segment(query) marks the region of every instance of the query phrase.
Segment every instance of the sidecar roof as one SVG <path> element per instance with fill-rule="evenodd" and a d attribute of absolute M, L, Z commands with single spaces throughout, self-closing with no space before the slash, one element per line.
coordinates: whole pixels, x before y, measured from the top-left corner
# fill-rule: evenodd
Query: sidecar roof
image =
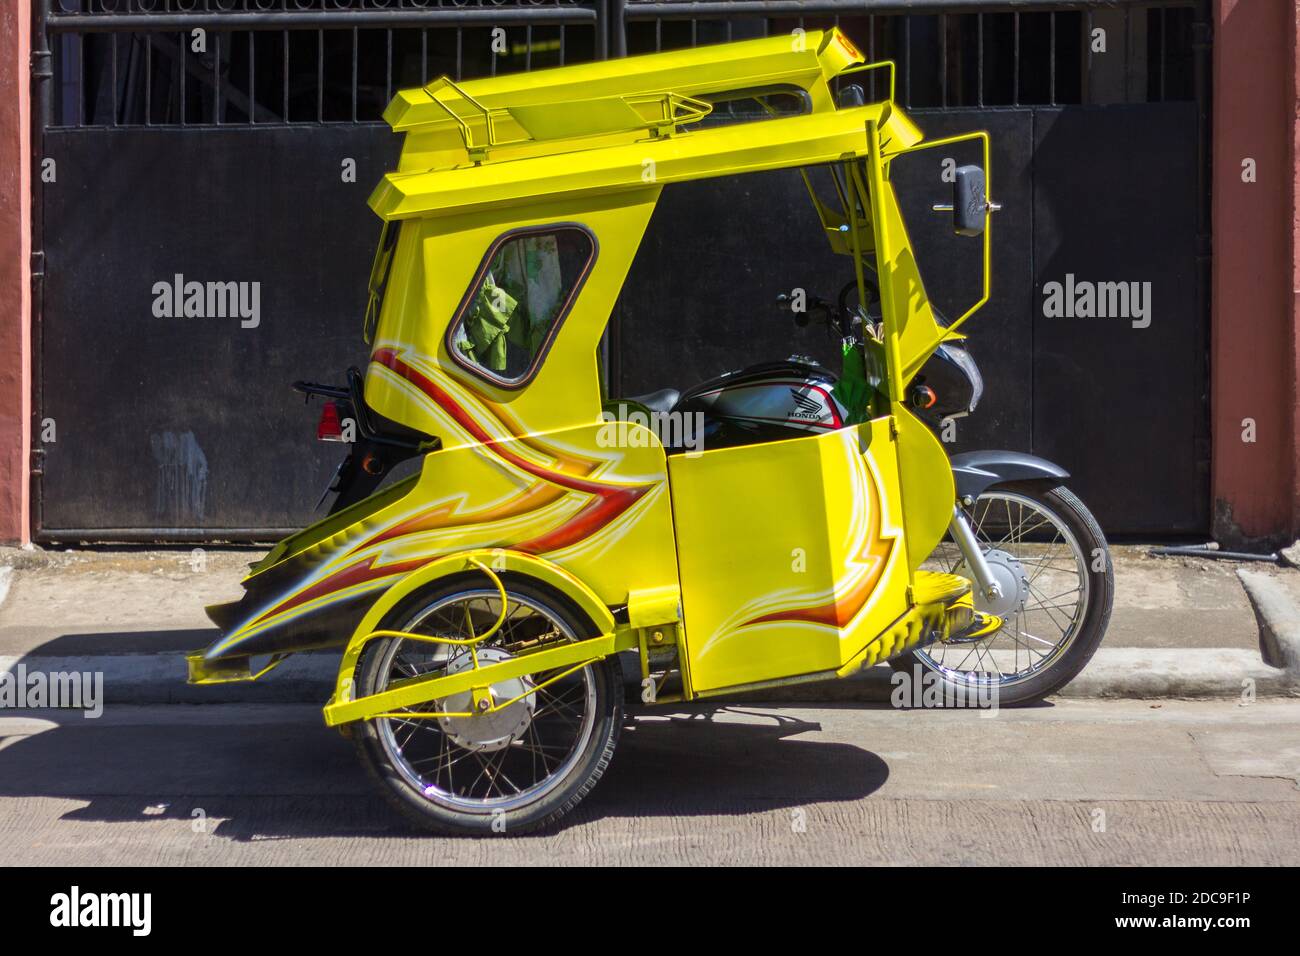
<path fill-rule="evenodd" d="M 866 155 L 866 122 L 877 121 L 884 158 L 920 141 L 923 134 L 891 100 L 837 110 L 828 81 L 863 63 L 862 56 L 840 30 L 832 29 L 570 66 L 458 83 L 444 77 L 421 88 L 399 92 L 384 115 L 394 130 L 407 134 L 398 170 L 385 176 L 369 200 L 374 211 L 386 220 L 424 217 L 643 188 L 650 182 L 661 184 L 747 172 L 821 164 Z M 804 113 L 739 124 L 692 128 L 711 111 L 710 98 L 766 95 L 792 91 L 806 102 Z"/>

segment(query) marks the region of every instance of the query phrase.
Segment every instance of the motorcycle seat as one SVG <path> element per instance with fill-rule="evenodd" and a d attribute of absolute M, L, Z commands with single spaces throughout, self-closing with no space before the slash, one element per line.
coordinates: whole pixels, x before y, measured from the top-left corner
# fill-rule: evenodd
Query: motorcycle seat
<path fill-rule="evenodd" d="M 666 413 L 672 410 L 680 400 L 681 394 L 679 390 L 672 388 L 665 388 L 638 396 L 628 396 L 624 401 L 638 404 L 652 412 Z"/>

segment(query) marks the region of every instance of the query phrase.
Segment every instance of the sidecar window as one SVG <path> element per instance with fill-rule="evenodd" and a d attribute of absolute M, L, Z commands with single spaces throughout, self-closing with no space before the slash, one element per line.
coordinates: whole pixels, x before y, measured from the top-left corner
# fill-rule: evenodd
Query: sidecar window
<path fill-rule="evenodd" d="M 448 333 L 448 349 L 457 362 L 479 376 L 505 387 L 520 387 L 533 376 L 549 348 L 560 325 L 572 305 L 591 266 L 597 248 L 593 234 L 577 224 L 512 231 L 497 239 L 489 250 Z"/>

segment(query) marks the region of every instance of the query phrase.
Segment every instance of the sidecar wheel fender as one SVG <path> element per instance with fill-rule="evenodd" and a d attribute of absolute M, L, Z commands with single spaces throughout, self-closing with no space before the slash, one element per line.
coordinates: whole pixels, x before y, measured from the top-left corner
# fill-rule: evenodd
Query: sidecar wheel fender
<path fill-rule="evenodd" d="M 1061 484 L 1071 476 L 1065 469 L 1045 459 L 1029 454 L 1003 450 L 980 450 L 951 456 L 950 460 L 958 497 L 976 499 L 989 488 L 1011 482 L 1041 481 L 1056 485 Z"/>
<path fill-rule="evenodd" d="M 333 700 L 346 700 L 349 696 L 356 667 L 370 635 L 377 630 L 390 611 L 411 594 L 449 576 L 467 573 L 484 574 L 477 564 L 485 565 L 495 573 L 520 575 L 548 587 L 569 600 L 593 622 L 599 634 L 610 634 L 616 625 L 609 608 L 578 578 L 554 563 L 529 554 L 501 549 L 484 549 L 445 556 L 407 574 L 386 590 L 368 611 L 353 633 L 341 661 Z"/>

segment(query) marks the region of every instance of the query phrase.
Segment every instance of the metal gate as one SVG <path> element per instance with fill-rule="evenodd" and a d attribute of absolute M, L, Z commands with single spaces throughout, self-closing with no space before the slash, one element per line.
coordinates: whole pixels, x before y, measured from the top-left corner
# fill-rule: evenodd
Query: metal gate
<path fill-rule="evenodd" d="M 376 224 L 364 201 L 375 180 L 394 164 L 399 143 L 378 120 L 393 91 L 447 73 L 458 78 L 839 24 L 870 56 L 899 61 L 899 95 L 929 135 L 981 127 L 993 134 L 995 188 L 1005 208 L 996 221 L 994 300 L 973 324 L 972 343 L 989 385 L 980 412 L 950 429 L 953 450 L 990 445 L 1027 450 L 1058 460 L 1077 476 L 1071 482 L 1111 532 L 1197 532 L 1208 528 L 1206 22 L 1199 4 L 973 3 L 962 0 L 777 0 L 721 2 L 417 0 L 44 0 L 34 64 L 39 111 L 36 334 L 37 535 L 40 540 L 261 540 L 306 523 L 339 453 L 310 439 L 314 418 L 286 386 L 296 377 L 330 381 L 364 357 L 358 332 Z M 745 363 L 800 352 L 832 360 L 834 344 L 784 322 L 772 299 L 794 285 L 831 293 L 846 280 L 823 243 L 797 177 L 779 172 L 666 189 L 616 312 L 611 382 L 625 394 L 695 381 Z M 950 238 L 927 206 L 944 193 L 942 160 L 966 161 L 959 153 L 899 164 L 927 288 L 945 312 L 969 300 L 975 277 L 971 246 Z M 1053 314 L 1046 293 L 1052 286 L 1138 290 L 1123 315 Z"/>

